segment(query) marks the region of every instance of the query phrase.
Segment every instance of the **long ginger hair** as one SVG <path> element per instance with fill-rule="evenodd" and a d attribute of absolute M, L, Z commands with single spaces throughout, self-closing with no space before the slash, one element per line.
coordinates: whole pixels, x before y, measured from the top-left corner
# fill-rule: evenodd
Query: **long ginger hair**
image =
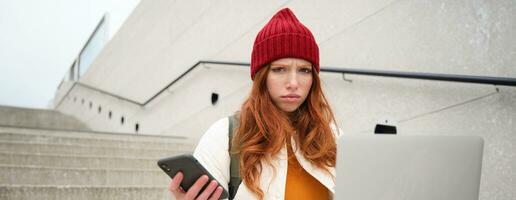
<path fill-rule="evenodd" d="M 248 98 L 242 105 L 239 118 L 240 124 L 231 144 L 237 149 L 230 153 L 240 153 L 240 175 L 250 190 L 261 199 L 263 199 L 264 193 L 259 187 L 263 161 L 270 164 L 273 157 L 283 148 L 286 143 L 290 143 L 290 138 L 294 138 L 298 148 L 307 160 L 316 167 L 326 170 L 329 174 L 330 167 L 335 167 L 336 161 L 336 147 L 335 138 L 329 124 L 334 123 L 336 127 L 334 115 L 322 91 L 320 80 L 314 69 L 312 75 L 313 79 L 311 88 L 307 97 L 297 110 L 292 113 L 293 117 L 288 117 L 287 113 L 279 109 L 273 102 L 267 89 L 266 81 L 270 66 L 264 67 L 256 73 L 251 92 Z"/>

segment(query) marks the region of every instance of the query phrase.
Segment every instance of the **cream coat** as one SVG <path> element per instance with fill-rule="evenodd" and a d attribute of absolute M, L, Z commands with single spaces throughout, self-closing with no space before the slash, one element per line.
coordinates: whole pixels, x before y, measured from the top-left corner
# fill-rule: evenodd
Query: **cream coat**
<path fill-rule="evenodd" d="M 194 156 L 217 180 L 228 192 L 228 183 L 230 179 L 230 156 L 228 150 L 228 126 L 229 122 L 227 117 L 216 121 L 202 137 L 194 152 Z M 260 186 L 264 193 L 264 200 L 283 200 L 285 195 L 286 180 L 288 163 L 286 146 L 284 146 L 277 157 L 273 162 L 276 169 L 276 174 L 270 165 L 264 164 L 260 179 Z M 295 141 L 292 141 L 293 148 L 297 159 L 303 168 L 314 177 L 334 194 L 335 180 L 331 178 L 335 176 L 335 168 L 330 169 L 332 177 L 326 171 L 311 165 L 298 150 L 297 152 Z M 239 187 L 236 194 L 235 199 L 240 200 L 250 200 L 257 198 L 249 189 L 243 181 Z M 341 134 L 333 129 L 336 137 L 336 138 Z"/>

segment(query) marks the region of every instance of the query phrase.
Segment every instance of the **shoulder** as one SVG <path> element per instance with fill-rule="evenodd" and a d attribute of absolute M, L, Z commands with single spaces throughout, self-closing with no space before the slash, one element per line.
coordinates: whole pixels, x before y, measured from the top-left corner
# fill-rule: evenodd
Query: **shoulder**
<path fill-rule="evenodd" d="M 228 129 L 228 123 L 229 117 L 225 117 L 218 120 L 211 125 L 206 132 L 205 135 L 215 135 L 217 136 L 222 134 L 227 135 Z"/>
<path fill-rule="evenodd" d="M 225 117 L 218 120 L 211 125 L 200 139 L 197 148 L 202 147 L 218 145 L 222 145 L 226 144 L 224 149 L 227 149 L 228 137 L 228 117 Z"/>

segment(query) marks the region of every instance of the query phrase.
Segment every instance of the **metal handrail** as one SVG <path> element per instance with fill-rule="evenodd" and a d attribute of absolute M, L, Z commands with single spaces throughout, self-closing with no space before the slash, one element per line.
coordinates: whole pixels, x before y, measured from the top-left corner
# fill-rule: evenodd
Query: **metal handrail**
<path fill-rule="evenodd" d="M 321 67 L 320 71 L 323 72 L 347 74 L 352 74 L 374 76 L 404 78 L 426 80 L 445 81 L 470 83 L 496 85 L 511 86 L 516 86 L 516 78 L 480 76 L 449 74 L 425 73 L 393 71 L 375 70 L 368 70 L 344 68 L 328 67 Z M 77 82 L 71 87 L 58 104 L 57 106 L 59 106 L 63 100 L 75 86 L 77 84 L 117 98 L 140 106 L 145 106 L 160 95 L 170 87 L 196 68 L 202 64 L 213 64 L 250 67 L 250 63 L 236 62 L 212 61 L 205 61 L 201 60 L 196 63 L 178 77 L 171 82 L 146 101 L 142 103 L 131 100 L 100 89 Z"/>

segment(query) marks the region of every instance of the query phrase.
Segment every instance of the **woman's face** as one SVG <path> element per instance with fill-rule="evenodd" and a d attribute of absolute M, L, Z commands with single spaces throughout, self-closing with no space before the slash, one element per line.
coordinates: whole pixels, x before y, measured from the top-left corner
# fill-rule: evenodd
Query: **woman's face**
<path fill-rule="evenodd" d="M 283 58 L 273 61 L 270 65 L 266 83 L 268 91 L 275 105 L 285 112 L 291 112 L 296 110 L 305 100 L 311 88 L 313 78 L 312 75 L 312 64 L 304 59 L 294 58 Z"/>

